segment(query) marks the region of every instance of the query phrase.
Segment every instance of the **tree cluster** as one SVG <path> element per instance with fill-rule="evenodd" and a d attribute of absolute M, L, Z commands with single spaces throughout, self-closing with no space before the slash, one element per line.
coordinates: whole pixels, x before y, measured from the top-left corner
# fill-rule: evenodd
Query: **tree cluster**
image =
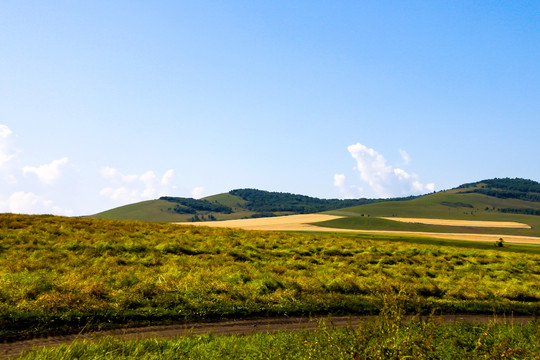
<path fill-rule="evenodd" d="M 540 209 L 524 208 L 501 208 L 497 211 L 504 213 L 522 214 L 529 215 L 533 215 L 540 216 Z"/>
<path fill-rule="evenodd" d="M 247 201 L 246 208 L 251 211 L 266 214 L 276 212 L 289 212 L 301 214 L 319 212 L 360 205 L 371 203 L 377 201 L 370 199 L 351 199 L 347 200 L 333 199 L 322 199 L 301 195 L 278 192 L 271 192 L 254 189 L 237 189 L 229 192 L 232 195 L 238 196 Z"/>
<path fill-rule="evenodd" d="M 212 203 L 206 200 L 198 200 L 190 198 L 172 197 L 165 196 L 158 199 L 164 200 L 182 205 L 184 208 L 177 206 L 172 210 L 178 213 L 184 213 L 193 214 L 197 211 L 205 211 L 221 213 L 228 214 L 232 213 L 232 209 L 230 207 L 220 204 Z"/>
<path fill-rule="evenodd" d="M 540 202 L 540 183 L 530 180 L 518 178 L 513 179 L 507 178 L 494 178 L 496 179 L 483 180 L 476 183 L 463 184 L 458 188 L 469 188 L 475 186 L 482 186 L 473 189 L 461 192 L 462 193 L 478 193 L 503 199 L 517 199 L 536 202 Z"/>

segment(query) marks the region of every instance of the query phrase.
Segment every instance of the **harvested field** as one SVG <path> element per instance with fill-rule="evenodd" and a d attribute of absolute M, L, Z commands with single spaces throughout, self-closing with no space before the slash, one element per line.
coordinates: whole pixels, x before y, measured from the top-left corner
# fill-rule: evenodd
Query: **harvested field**
<path fill-rule="evenodd" d="M 455 226 L 478 227 L 484 227 L 507 228 L 516 228 L 530 229 L 531 227 L 527 224 L 515 222 L 482 221 L 461 220 L 441 219 L 415 218 L 389 217 L 381 217 L 384 219 L 401 222 L 434 225 Z"/>
<path fill-rule="evenodd" d="M 291 215 L 287 216 L 271 217 L 248 219 L 243 219 L 220 221 L 197 222 L 180 223 L 184 225 L 198 225 L 214 227 L 221 227 L 238 228 L 248 230 L 292 231 L 312 230 L 313 226 L 307 224 L 340 218 L 340 216 L 321 214 L 302 214 L 298 215 Z"/>
<path fill-rule="evenodd" d="M 385 234 L 398 235 L 414 235 L 439 238 L 443 239 L 464 240 L 494 242 L 501 238 L 506 242 L 510 243 L 533 244 L 540 245 L 540 237 L 535 237 L 512 235 L 484 234 L 452 233 L 424 232 L 402 231 L 378 230 L 365 230 L 334 228 L 330 228 L 312 225 L 310 224 L 340 218 L 339 216 L 320 214 L 303 214 L 301 215 L 296 215 L 251 219 L 244 219 L 224 221 L 212 221 L 193 223 L 180 223 L 184 225 L 191 225 L 217 227 L 223 227 L 238 228 L 248 230 L 285 231 L 305 231 L 363 233 Z M 397 218 L 389 218 L 393 220 Z"/>

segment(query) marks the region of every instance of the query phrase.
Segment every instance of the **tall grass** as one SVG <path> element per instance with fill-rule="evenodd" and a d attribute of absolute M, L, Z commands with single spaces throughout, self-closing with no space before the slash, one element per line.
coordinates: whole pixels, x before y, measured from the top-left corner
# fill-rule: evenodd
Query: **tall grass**
<path fill-rule="evenodd" d="M 184 226 L 127 221 L 2 214 L 0 218 L 0 338 L 47 331 L 72 331 L 85 327 L 91 328 L 122 325 L 231 317 L 287 315 L 298 314 L 350 314 L 377 313 L 381 295 L 391 290 L 409 298 L 404 310 L 413 313 L 428 313 L 434 310 L 450 313 L 538 313 L 540 296 L 540 256 L 533 254 L 514 254 L 491 250 L 465 249 L 414 244 L 395 241 L 376 241 L 336 235 L 293 234 Z"/>
<path fill-rule="evenodd" d="M 252 334 L 244 336 L 236 335 L 219 336 L 211 335 L 190 335 L 169 340 L 151 338 L 135 341 L 106 337 L 96 342 L 78 341 L 68 345 L 24 352 L 18 359 L 44 360 L 49 359 L 187 359 L 401 359 L 537 359 L 540 352 L 540 329 L 537 321 L 526 324 L 440 324 L 430 319 L 424 320 L 417 318 L 405 321 L 391 312 L 392 308 L 373 321 L 361 323 L 356 327 L 337 328 L 323 322 L 319 323 L 319 330 Z"/>

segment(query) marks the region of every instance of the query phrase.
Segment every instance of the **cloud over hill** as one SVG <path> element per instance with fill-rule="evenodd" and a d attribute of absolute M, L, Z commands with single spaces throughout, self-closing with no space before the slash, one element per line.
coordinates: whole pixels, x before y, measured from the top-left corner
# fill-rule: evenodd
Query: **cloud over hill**
<path fill-rule="evenodd" d="M 375 150 L 360 143 L 356 143 L 347 147 L 348 151 L 356 163 L 354 170 L 358 173 L 359 177 L 363 182 L 367 183 L 376 196 L 384 198 L 395 197 L 426 193 L 434 191 L 435 185 L 432 183 L 425 184 L 420 181 L 418 175 L 411 173 L 399 168 L 388 165 L 384 156 Z M 341 174 L 334 174 L 334 185 L 339 188 L 342 194 L 349 196 L 354 189 L 358 193 L 361 188 L 354 186 L 347 186 L 345 175 Z M 400 149 L 399 151 L 402 158 L 407 165 L 410 161 L 410 157 L 406 151 Z"/>

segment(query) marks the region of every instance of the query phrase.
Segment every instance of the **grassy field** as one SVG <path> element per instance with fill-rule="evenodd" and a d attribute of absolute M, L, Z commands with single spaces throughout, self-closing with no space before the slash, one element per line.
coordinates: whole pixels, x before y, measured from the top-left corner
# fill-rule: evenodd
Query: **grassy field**
<path fill-rule="evenodd" d="M 339 329 L 334 328 L 329 324 L 321 323 L 319 331 L 308 331 L 265 333 L 242 336 L 191 335 L 169 340 L 150 339 L 134 341 L 105 338 L 97 342 L 79 341 L 69 345 L 26 352 L 18 358 L 22 360 L 91 359 L 258 359 L 422 359 L 536 359 L 540 349 L 540 336 L 539 325 L 536 321 L 525 324 L 438 324 L 432 321 L 415 319 L 402 323 L 400 316 L 386 314 L 371 322 L 362 323 L 359 327 Z"/>
<path fill-rule="evenodd" d="M 186 226 L 145 222 L 2 214 L 0 221 L 0 339 L 49 331 L 72 331 L 86 326 L 92 328 L 112 326 L 189 320 L 303 314 L 362 314 L 379 312 L 384 294 L 400 294 L 405 312 L 413 313 L 505 313 L 538 314 L 540 298 L 540 258 L 539 254 L 515 253 L 506 248 L 465 248 L 414 243 L 414 237 L 364 236 L 283 233 Z"/>

